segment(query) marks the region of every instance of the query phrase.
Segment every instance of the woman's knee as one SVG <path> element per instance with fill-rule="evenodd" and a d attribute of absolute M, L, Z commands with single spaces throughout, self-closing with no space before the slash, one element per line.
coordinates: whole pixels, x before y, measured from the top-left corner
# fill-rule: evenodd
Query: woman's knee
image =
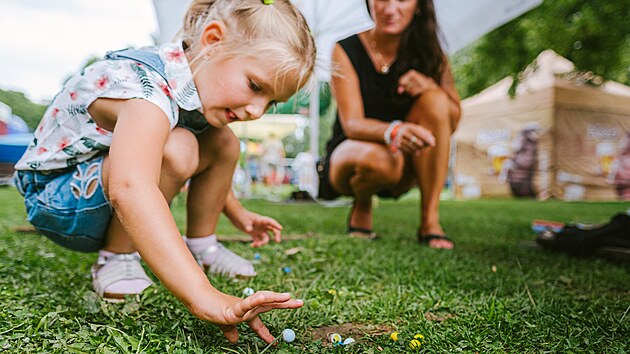
<path fill-rule="evenodd" d="M 398 183 L 402 177 L 402 173 L 403 169 L 399 161 L 395 158 L 385 149 L 381 149 L 382 151 L 377 150 L 369 151 L 361 155 L 361 158 L 357 160 L 355 167 L 355 175 L 360 176 L 362 179 L 374 182 L 376 184 L 387 187 L 392 186 Z"/>
<path fill-rule="evenodd" d="M 162 164 L 162 170 L 171 176 L 183 180 L 190 178 L 196 170 L 199 163 L 199 148 L 198 143 L 194 135 L 190 132 L 184 129 L 176 128 L 169 136 L 165 145 Z"/>
<path fill-rule="evenodd" d="M 387 187 L 396 184 L 402 177 L 402 173 L 404 161 L 402 156 L 392 155 L 383 144 L 362 141 L 350 140 L 346 140 L 333 151 L 330 157 L 330 182 L 336 190 L 342 193 L 350 193 L 352 188 L 351 185 L 355 183 L 366 184 L 382 187 Z"/>
<path fill-rule="evenodd" d="M 422 123 L 433 126 L 438 125 L 451 125 L 451 120 L 449 114 L 450 99 L 448 95 L 444 90 L 438 89 L 433 89 L 424 93 L 414 101 L 412 109 L 412 117 L 409 117 L 418 123 Z"/>

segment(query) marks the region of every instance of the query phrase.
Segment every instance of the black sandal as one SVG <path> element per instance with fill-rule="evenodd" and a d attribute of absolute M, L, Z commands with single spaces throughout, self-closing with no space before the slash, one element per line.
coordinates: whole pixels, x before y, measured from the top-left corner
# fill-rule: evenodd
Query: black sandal
<path fill-rule="evenodd" d="M 445 240 L 449 242 L 454 246 L 455 245 L 454 241 L 445 235 L 431 234 L 419 234 L 417 236 L 418 238 L 418 242 L 424 245 L 428 246 L 431 240 Z M 430 248 L 434 248 L 436 247 L 432 247 Z"/>
<path fill-rule="evenodd" d="M 355 227 L 348 225 L 347 234 L 351 237 L 361 238 L 365 239 L 374 240 L 378 238 L 378 234 L 374 232 L 370 229 Z"/>
<path fill-rule="evenodd" d="M 351 219 L 354 211 L 355 204 L 354 201 L 351 210 L 349 214 L 347 223 L 348 225 L 347 229 L 347 233 L 349 237 L 353 237 L 371 240 L 374 240 L 378 238 L 378 234 L 371 229 L 363 228 L 359 227 L 355 227 L 350 224 Z"/>

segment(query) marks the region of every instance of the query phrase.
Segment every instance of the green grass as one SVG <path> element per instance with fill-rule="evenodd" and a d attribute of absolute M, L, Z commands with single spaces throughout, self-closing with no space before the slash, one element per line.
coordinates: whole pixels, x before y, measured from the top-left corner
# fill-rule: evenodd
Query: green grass
<path fill-rule="evenodd" d="M 418 203 L 410 197 L 398 202 L 381 201 L 375 214 L 375 230 L 383 236 L 376 242 L 346 238 L 344 231 L 348 207 L 328 208 L 311 204 L 282 205 L 261 201 L 245 201 L 247 208 L 276 218 L 285 225 L 285 234 L 317 233 L 318 237 L 275 244 L 254 251 L 245 244 L 231 243 L 227 246 L 251 260 L 257 251 L 263 257 L 257 266 L 258 276 L 250 281 L 235 281 L 220 277 L 211 280 L 216 287 L 239 297 L 245 287 L 290 292 L 307 303 L 298 311 L 276 311 L 262 316 L 276 337 L 285 327 L 296 330 L 297 341 L 264 351 L 265 345 L 245 326 L 240 326 L 241 338 L 237 345 L 228 344 L 217 328 L 195 319 L 161 284 L 124 304 L 108 304 L 100 301 L 91 290 L 89 269 L 96 256 L 70 252 L 35 234 L 15 232 L 17 226 L 27 226 L 21 197 L 12 188 L 1 188 L 0 199 L 0 349 L 8 352 L 163 353 L 278 353 L 321 352 L 396 353 L 409 351 L 406 344 L 418 332 L 426 338 L 421 351 L 433 353 L 456 352 L 565 353 L 569 352 L 620 353 L 630 352 L 630 267 L 598 259 L 576 259 L 521 245 L 534 239 L 528 224 L 536 218 L 566 221 L 605 222 L 616 213 L 627 209 L 628 203 L 578 203 L 493 200 L 442 203 L 441 212 L 444 227 L 457 243 L 453 252 L 428 249 L 415 243 Z M 357 344 L 346 349 L 330 347 L 315 334 L 318 328 L 345 325 L 339 331 L 353 327 Z M 184 212 L 181 199 L 173 203 L 177 221 L 182 226 Z M 238 233 L 222 218 L 219 233 L 225 235 Z M 284 250 L 301 245 L 303 250 L 289 257 Z M 388 336 L 393 329 L 401 333 L 396 343 Z M 282 273 L 284 265 L 292 268 L 292 273 Z"/>

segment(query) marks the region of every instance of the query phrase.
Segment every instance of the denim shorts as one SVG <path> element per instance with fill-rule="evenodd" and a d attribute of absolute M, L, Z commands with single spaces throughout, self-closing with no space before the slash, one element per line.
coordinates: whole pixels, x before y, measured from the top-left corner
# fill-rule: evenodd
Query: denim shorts
<path fill-rule="evenodd" d="M 55 171 L 17 171 L 14 177 L 15 186 L 24 197 L 28 221 L 41 233 L 59 245 L 75 250 L 85 252 L 97 251 L 102 247 L 106 231 L 112 216 L 113 210 L 103 190 L 101 172 L 104 156 L 100 156 L 67 169 Z"/>

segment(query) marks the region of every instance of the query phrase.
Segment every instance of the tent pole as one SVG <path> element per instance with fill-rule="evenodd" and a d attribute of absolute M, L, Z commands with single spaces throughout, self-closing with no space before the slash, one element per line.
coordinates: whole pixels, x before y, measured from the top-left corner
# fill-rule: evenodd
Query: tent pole
<path fill-rule="evenodd" d="M 319 157 L 318 151 L 319 147 L 319 92 L 319 81 L 315 79 L 316 80 L 310 95 L 309 111 L 310 121 L 310 152 L 313 157 L 316 162 Z"/>

